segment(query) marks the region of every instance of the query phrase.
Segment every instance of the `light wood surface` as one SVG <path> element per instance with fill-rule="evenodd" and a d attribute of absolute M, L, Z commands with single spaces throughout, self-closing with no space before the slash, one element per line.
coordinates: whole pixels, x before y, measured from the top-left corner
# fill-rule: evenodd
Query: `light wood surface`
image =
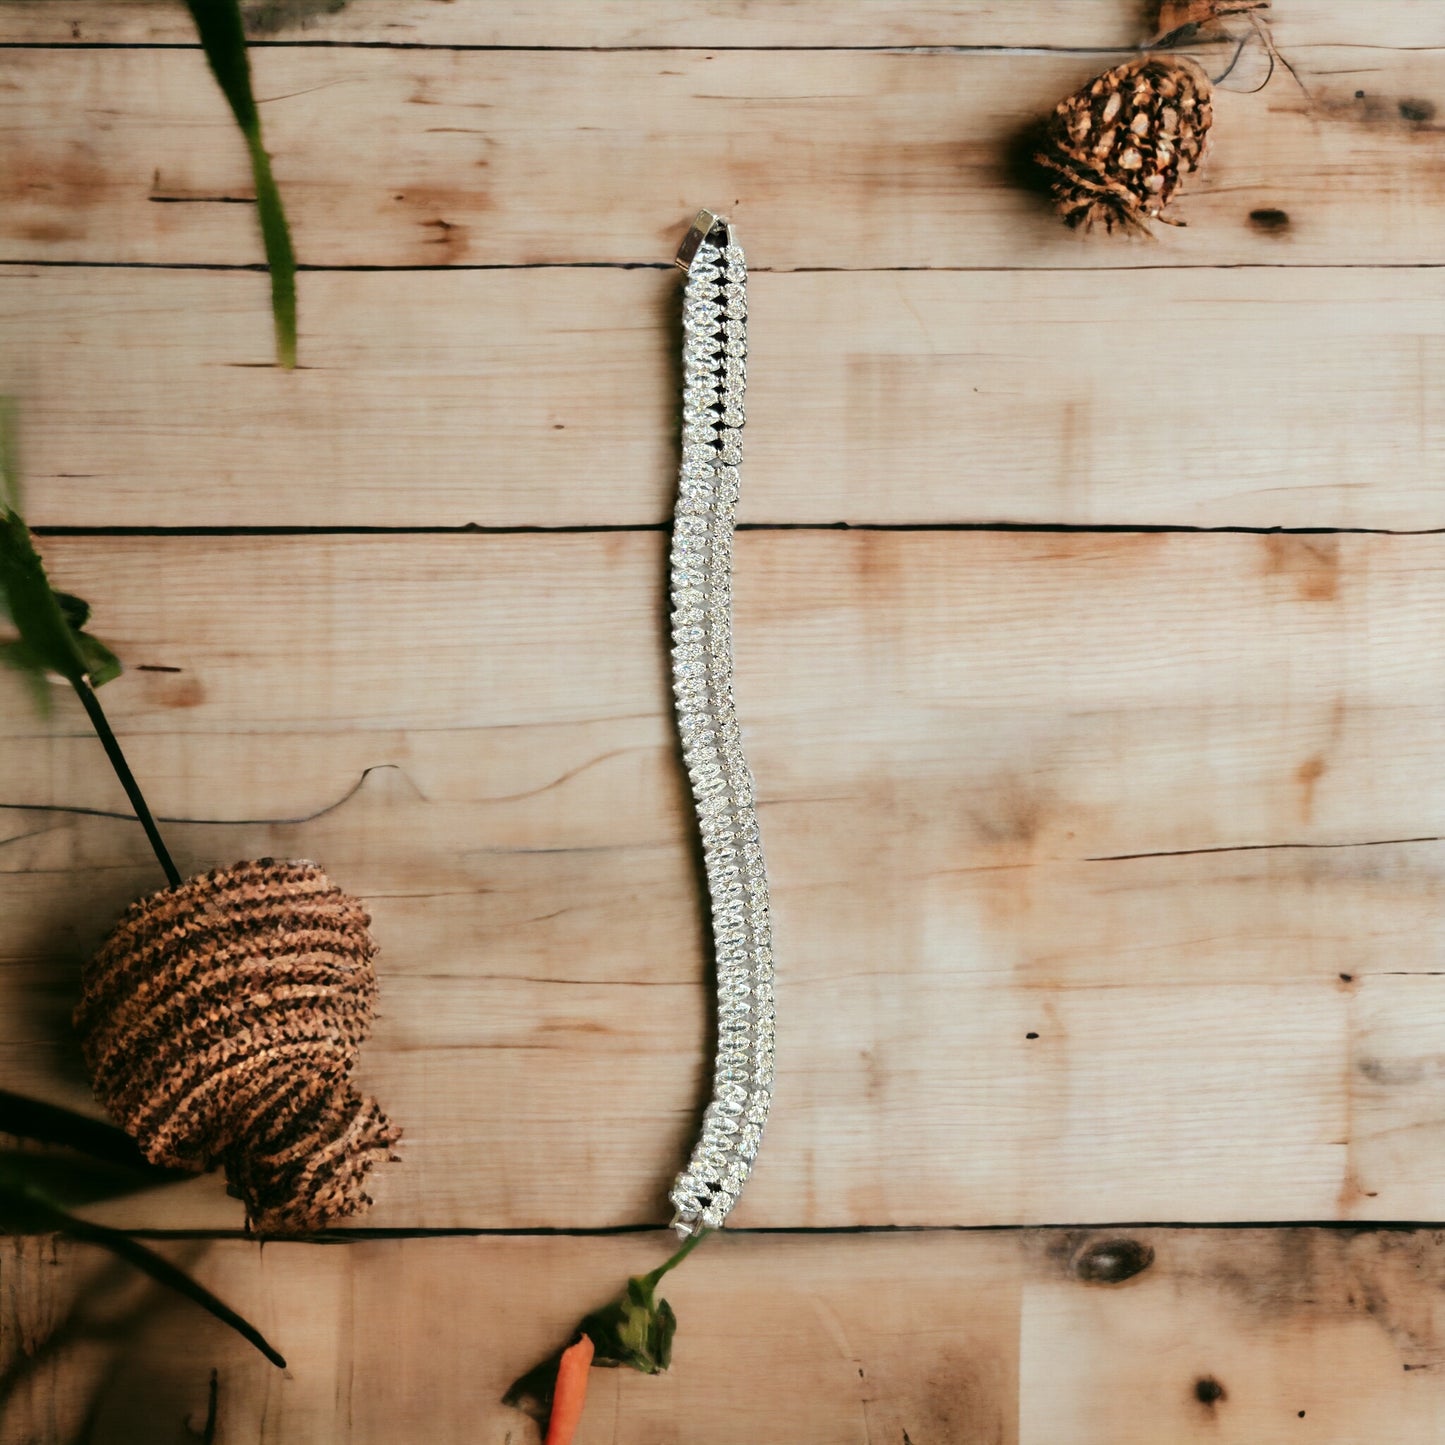
<path fill-rule="evenodd" d="M 739 1219 L 769 1225 L 1052 1223 L 1096 1219 L 1433 1218 L 1445 1205 L 1422 985 L 1440 967 L 1441 668 L 1436 640 L 1445 579 L 1436 538 L 760 532 L 738 544 L 738 681 L 774 876 L 783 1030 L 777 1117 Z M 311 823 L 174 826 L 185 869 L 270 853 L 317 857 L 374 904 L 384 953 L 384 1020 L 366 1069 L 408 1130 L 407 1167 L 384 1172 L 377 1223 L 457 1227 L 595 1226 L 656 1220 L 666 1178 L 691 1126 L 704 1047 L 698 897 L 669 725 L 656 607 L 663 548 L 658 535 L 51 540 L 56 577 L 92 601 L 121 651 L 142 666 L 106 692 L 155 808 L 178 819 L 317 818 Z M 38 988 L 59 926 L 78 953 L 155 873 L 134 823 L 11 811 L 6 880 L 27 902 L 4 913 L 4 955 Z M 74 708 L 40 737 L 14 689 L 0 774 L 8 801 L 119 809 L 124 802 Z M 125 1205 L 129 1222 L 235 1223 L 235 1207 L 214 1189 Z M 28 1087 L 46 1088 L 51 1052 L 34 1047 L 64 1024 L 50 1009 L 7 1048 Z M 318 627 L 337 597 L 350 599 L 344 626 Z M 584 1157 L 589 1188 L 567 1188 Z"/>
<path fill-rule="evenodd" d="M 1121 268 L 1225 265 L 1426 264 L 1436 260 L 1445 210 L 1431 97 L 1439 82 L 1439 51 L 1324 44 L 1295 47 L 1291 59 L 1309 92 L 1281 72 L 1264 90 L 1221 94 L 1209 169 L 1178 203 L 1188 228 L 1154 242 L 1072 234 L 1010 178 L 1008 156 L 1017 133 L 1108 62 L 1096 54 L 933 50 L 472 50 L 276 47 L 254 57 L 267 134 L 303 264 L 328 267 L 667 263 L 680 223 L 706 197 L 732 213 L 756 268 Z M 198 49 L 0 49 L 0 122 L 14 138 L 0 156 L 0 260 L 242 265 L 259 260 L 246 152 Z"/>
<path fill-rule="evenodd" d="M 749 291 L 754 316 L 744 521 L 1429 528 L 1444 526 L 1445 271 L 1335 268 L 1134 270 L 1108 277 L 1072 272 L 757 275 Z M 22 399 L 33 520 L 40 525 L 143 526 L 609 526 L 663 523 L 675 484 L 675 271 L 602 268 L 302 275 L 303 371 L 283 376 L 272 367 L 265 277 L 247 273 L 0 267 L 0 332 L 27 339 L 0 358 L 0 386 Z"/>
<path fill-rule="evenodd" d="M 575 48 L 733 47 L 814 49 L 913 46 L 983 48 L 1118 49 L 1149 39 L 1143 6 L 1087 0 L 859 0 L 829 8 L 809 0 L 619 0 L 393 0 L 282 0 L 273 4 L 244 2 L 255 47 L 307 44 Z M 0 5 L 0 43 L 56 45 L 195 44 L 194 31 L 176 0 L 4 0 Z M 1354 0 L 1280 0 L 1271 18 L 1279 42 L 1420 47 L 1445 46 L 1445 19 L 1433 0 L 1395 0 L 1364 8 Z"/>
<path fill-rule="evenodd" d="M 1440 1082 L 1445 810 L 1441 368 L 1445 11 L 1432 0 L 1275 0 L 1273 33 L 1301 84 L 1249 47 L 1220 95 L 1213 156 L 1154 242 L 1072 236 L 1010 178 L 1007 149 L 1024 124 L 1142 38 L 1135 4 L 356 0 L 324 15 L 296 4 L 253 50 L 258 93 L 300 251 L 301 370 L 276 371 L 246 158 L 179 5 L 0 2 L 0 391 L 21 398 L 29 508 L 59 584 L 86 597 L 130 670 L 103 695 L 184 869 L 266 854 L 314 857 L 373 907 L 383 1002 L 362 1075 L 406 1129 L 405 1160 L 377 1177 L 376 1237 L 336 1246 L 253 1246 L 214 1177 L 92 1207 L 99 1219 L 196 1238 L 162 1240 L 289 1353 L 289 1374 L 83 1248 L 0 1240 L 0 1437 L 30 1442 L 203 1440 L 216 1369 L 215 1442 L 532 1442 L 534 1427 L 496 1402 L 502 1386 L 666 1247 L 660 1235 L 586 1233 L 656 1223 L 701 1103 L 709 1010 L 699 885 L 669 717 L 660 591 L 676 445 L 676 239 L 699 203 L 730 210 L 753 261 L 748 451 L 737 581 L 738 689 L 775 887 L 780 1033 L 777 1109 L 732 1237 L 710 1242 L 669 1287 L 683 1323 L 669 1377 L 599 1374 L 579 1444 L 1148 1445 L 1440 1444 L 1440 1235 L 1378 1225 L 1445 1218 Z M 0 1085 L 93 1111 L 68 1028 L 78 966 L 123 905 L 159 880 L 96 743 L 67 698 L 43 721 L 0 674 Z M 1089 1247 L 1125 1237 L 1156 1249 L 1154 1266 L 1118 1287 L 1079 1278 Z"/>
<path fill-rule="evenodd" d="M 1208 1442 L 1317 1441 L 1435 1445 L 1442 1439 L 1442 1241 L 1436 1233 L 1361 1234 L 1294 1228 L 1282 1231 L 1094 1231 L 815 1237 L 740 1235 L 712 1240 L 665 1284 L 680 1321 L 673 1370 L 663 1377 L 595 1371 L 578 1444 L 827 1440 L 832 1445 L 1204 1445 Z M 91 1251 L 45 1243 L 5 1244 L 2 1319 L 36 1354 L 11 1375 L 0 1416 L 12 1439 L 74 1438 L 82 1421 L 95 1445 L 187 1441 L 203 1437 L 215 1371 L 214 1439 L 388 1444 L 421 1434 L 437 1445 L 521 1445 L 533 1429 L 497 1400 L 511 1377 L 564 1340 L 582 1304 L 604 1303 L 627 1273 L 649 1268 L 668 1248 L 660 1235 L 613 1239 L 414 1239 L 320 1247 L 188 1242 L 166 1248 L 255 1316 L 289 1357 L 284 1375 L 222 1330 L 127 1280 Z M 1089 1280 L 1095 1262 L 1122 1244 L 1155 1252 L 1152 1265 L 1118 1285 Z"/>

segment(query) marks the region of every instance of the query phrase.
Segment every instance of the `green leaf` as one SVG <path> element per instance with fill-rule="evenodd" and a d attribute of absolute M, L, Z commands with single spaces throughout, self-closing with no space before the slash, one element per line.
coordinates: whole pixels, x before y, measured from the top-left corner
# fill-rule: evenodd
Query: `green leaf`
<path fill-rule="evenodd" d="M 271 171 L 270 160 L 258 134 L 248 138 L 257 195 L 258 213 L 271 279 L 273 319 L 279 364 L 285 369 L 294 369 L 297 362 L 297 335 L 296 264 L 287 221 L 278 189 Z"/>
<path fill-rule="evenodd" d="M 211 69 L 240 127 L 248 135 L 260 132 L 259 117 L 252 93 L 249 60 L 241 14 L 236 0 L 186 0 Z"/>
<path fill-rule="evenodd" d="M 29 531 L 20 515 L 8 507 L 0 508 L 0 590 L 4 596 L 8 613 L 33 661 L 77 686 L 84 679 L 86 668 L 85 657 L 49 583 Z"/>
<path fill-rule="evenodd" d="M 91 686 L 97 687 L 121 674 L 121 663 L 108 647 L 82 630 L 90 615 L 90 607 L 83 599 L 52 589 L 30 531 L 19 512 L 20 486 L 15 444 L 14 407 L 9 398 L 0 398 L 0 611 L 20 633 L 19 639 L 0 644 L 0 663 L 26 673 L 42 713 L 49 713 L 50 699 L 44 675 L 54 673 L 78 688 L 88 676 Z"/>
<path fill-rule="evenodd" d="M 44 666 L 24 642 L 18 639 L 0 645 L 0 664 L 18 672 L 29 689 L 34 703 L 42 718 L 49 718 L 53 708 L 53 698 Z"/>
<path fill-rule="evenodd" d="M 83 601 L 52 590 L 29 530 L 18 513 L 0 505 L 0 598 L 7 616 L 21 637 L 0 646 L 0 661 L 39 679 L 34 690 L 43 713 L 49 709 L 48 693 L 43 698 L 45 673 L 54 673 L 78 688 L 87 677 L 94 688 L 120 675 L 121 662 L 107 646 L 72 623 L 71 617 L 89 617 L 89 607 Z"/>
<path fill-rule="evenodd" d="M 68 593 L 56 590 L 55 594 L 57 602 L 69 625 L 76 631 L 82 630 L 91 617 L 91 607 L 85 600 Z"/>
<path fill-rule="evenodd" d="M 260 226 L 271 279 L 273 319 L 279 365 L 289 370 L 296 365 L 297 339 L 295 257 L 285 213 L 263 141 L 260 117 L 252 90 L 250 65 L 238 0 L 186 0 L 209 65 L 246 140 L 252 168 Z"/>
<path fill-rule="evenodd" d="M 119 659 L 106 645 L 92 635 L 76 632 L 75 637 L 85 662 L 86 672 L 93 687 L 97 688 L 121 675 L 123 669 Z"/>
<path fill-rule="evenodd" d="M 82 631 L 91 614 L 90 604 L 71 594 L 57 591 L 55 595 L 62 612 L 75 637 L 86 664 L 87 674 L 93 687 L 98 687 L 120 675 L 123 669 L 118 658 L 102 641 Z"/>
<path fill-rule="evenodd" d="M 162 1285 L 190 1299 L 246 1339 L 278 1368 L 286 1368 L 286 1361 L 253 1325 L 177 1266 L 123 1232 L 71 1215 L 33 1184 L 0 1174 L 0 1227 L 13 1233 L 61 1233 L 71 1238 L 105 1248 Z"/>
<path fill-rule="evenodd" d="M 503 1404 L 522 1410 L 545 1428 L 550 1412 L 559 1371 L 562 1351 L 559 1350 L 514 1381 L 503 1397 Z"/>
<path fill-rule="evenodd" d="M 670 1367 L 673 1341 L 677 1326 L 676 1317 L 667 1299 L 658 1302 L 656 1313 L 656 1329 L 653 1344 L 653 1354 L 658 1363 L 658 1371 L 665 1371 Z"/>

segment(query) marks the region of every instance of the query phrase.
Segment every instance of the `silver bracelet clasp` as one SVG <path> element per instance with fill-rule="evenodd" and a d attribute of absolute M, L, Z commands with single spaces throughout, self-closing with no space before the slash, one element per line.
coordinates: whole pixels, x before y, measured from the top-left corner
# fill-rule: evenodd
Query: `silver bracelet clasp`
<path fill-rule="evenodd" d="M 726 219 L 704 208 L 698 212 L 682 242 L 675 258 L 675 264 L 684 271 L 688 271 L 699 249 L 714 231 L 721 228 L 724 234 L 723 245 L 730 244 L 730 228 Z"/>

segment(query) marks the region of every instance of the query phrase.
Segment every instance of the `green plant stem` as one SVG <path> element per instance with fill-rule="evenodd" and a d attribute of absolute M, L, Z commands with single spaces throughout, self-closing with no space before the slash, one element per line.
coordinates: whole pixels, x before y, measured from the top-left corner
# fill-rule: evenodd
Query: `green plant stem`
<path fill-rule="evenodd" d="M 80 700 L 142 826 L 158 861 L 172 887 L 180 885 L 181 876 L 168 851 L 151 812 L 110 726 L 94 690 L 85 677 L 72 680 L 72 685 Z"/>
<path fill-rule="evenodd" d="M 688 1238 L 676 1252 L 661 1265 L 645 1277 L 650 1287 L 654 1288 L 666 1274 L 682 1262 L 712 1231 L 701 1228 L 697 1233 Z"/>

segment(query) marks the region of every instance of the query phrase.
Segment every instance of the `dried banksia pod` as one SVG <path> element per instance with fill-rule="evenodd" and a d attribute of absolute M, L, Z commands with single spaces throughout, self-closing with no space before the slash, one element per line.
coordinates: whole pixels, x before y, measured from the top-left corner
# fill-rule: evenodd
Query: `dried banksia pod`
<path fill-rule="evenodd" d="M 1051 175 L 1051 192 L 1060 215 L 1069 227 L 1147 230 L 1150 219 L 1182 225 L 1162 213 L 1186 176 L 1199 167 L 1212 119 L 1209 78 L 1197 64 L 1183 57 L 1150 55 L 1120 65 L 1090 82 L 1056 106 L 1034 161 Z"/>
<path fill-rule="evenodd" d="M 264 859 L 197 876 L 134 903 L 85 970 L 75 1023 L 97 1096 L 155 1164 L 197 1171 L 223 1164 L 231 1191 L 244 1202 L 249 1226 L 268 1233 L 306 1234 L 369 1207 L 363 1181 L 374 1163 L 389 1157 L 400 1136 L 373 1100 L 360 1097 L 350 1080 L 358 1046 L 369 1031 L 376 988 L 369 917 L 362 902 L 338 889 L 315 864 Z"/>

